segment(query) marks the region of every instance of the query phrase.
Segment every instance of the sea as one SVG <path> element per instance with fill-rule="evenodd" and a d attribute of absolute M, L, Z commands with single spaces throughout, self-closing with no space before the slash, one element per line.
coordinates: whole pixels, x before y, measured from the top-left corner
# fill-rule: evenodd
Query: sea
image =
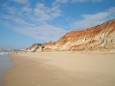
<path fill-rule="evenodd" d="M 13 65 L 13 64 L 10 57 L 10 53 L 6 52 L 0 52 L 0 86 L 4 86 L 4 80 L 3 79 L 5 72 L 6 71 L 14 66 Z"/>

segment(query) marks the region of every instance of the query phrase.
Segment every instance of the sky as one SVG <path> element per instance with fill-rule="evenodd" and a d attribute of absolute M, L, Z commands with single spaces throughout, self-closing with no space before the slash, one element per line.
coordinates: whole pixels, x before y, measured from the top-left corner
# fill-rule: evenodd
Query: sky
<path fill-rule="evenodd" d="M 115 19 L 115 0 L 0 0 L 0 49 L 17 49 L 26 48 L 35 43 L 53 42 L 54 41 L 58 40 L 59 38 L 65 34 L 70 31 L 76 30 L 80 30 L 95 26 L 101 24 L 110 20 Z"/>

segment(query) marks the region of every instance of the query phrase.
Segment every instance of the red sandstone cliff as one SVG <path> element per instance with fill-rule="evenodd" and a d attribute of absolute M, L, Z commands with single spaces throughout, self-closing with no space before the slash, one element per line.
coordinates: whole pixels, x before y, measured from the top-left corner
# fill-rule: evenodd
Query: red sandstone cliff
<path fill-rule="evenodd" d="M 88 50 L 93 50 L 108 49 L 115 49 L 115 20 L 114 20 L 107 22 L 103 24 L 90 28 L 84 30 L 76 31 L 78 30 L 69 32 L 62 37 L 57 41 L 55 42 L 51 42 L 42 44 L 44 47 L 43 51 L 73 51 Z"/>

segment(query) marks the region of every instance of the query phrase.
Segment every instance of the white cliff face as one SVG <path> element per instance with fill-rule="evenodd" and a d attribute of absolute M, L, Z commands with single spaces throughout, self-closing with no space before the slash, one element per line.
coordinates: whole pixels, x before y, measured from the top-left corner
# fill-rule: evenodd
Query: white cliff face
<path fill-rule="evenodd" d="M 28 52 L 41 52 L 42 51 L 42 47 L 44 47 L 40 44 L 33 44 L 33 45 L 25 50 Z"/>
<path fill-rule="evenodd" d="M 37 52 L 41 52 L 42 50 L 42 46 L 38 46 L 40 47 L 35 51 Z"/>

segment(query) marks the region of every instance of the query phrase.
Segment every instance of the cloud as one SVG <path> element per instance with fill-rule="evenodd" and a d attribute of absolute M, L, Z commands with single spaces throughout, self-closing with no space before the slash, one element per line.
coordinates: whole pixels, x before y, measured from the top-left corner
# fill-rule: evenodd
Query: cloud
<path fill-rule="evenodd" d="M 101 12 L 94 14 L 86 14 L 82 15 L 83 19 L 82 20 L 74 21 L 71 25 L 72 28 L 75 29 L 83 29 L 98 25 L 107 21 L 115 18 L 115 14 L 114 16 L 115 12 L 115 7 L 112 7 L 107 10 L 103 12 Z"/>
<path fill-rule="evenodd" d="M 71 3 L 81 3 L 90 2 L 97 3 L 106 1 L 108 0 L 55 0 L 52 5 L 55 9 L 55 7 L 59 8 L 55 10 L 58 11 L 53 14 L 57 13 L 59 15 L 62 13 L 61 6 L 62 8 L 64 4 Z"/>
<path fill-rule="evenodd" d="M 65 30 L 62 28 L 49 24 L 45 23 L 47 24 L 35 25 L 37 24 L 32 24 L 28 22 L 21 18 L 16 17 L 12 17 L 8 15 L 7 16 L 5 15 L 0 14 L 0 15 L 2 18 L 7 20 L 7 22 L 2 22 L 1 25 L 14 31 L 18 33 L 26 35 L 34 38 L 41 41 L 48 41 L 46 42 L 51 41 L 55 41 L 65 34 L 66 32 L 67 34 L 68 30 Z M 15 23 L 17 24 L 14 24 Z"/>
<path fill-rule="evenodd" d="M 16 28 L 18 27 L 12 27 L 13 30 L 19 33 L 30 36 L 39 40 L 46 41 L 55 41 L 65 34 L 65 33 L 68 31 L 61 28 L 51 25 L 40 25 L 42 26 L 37 26 L 29 27 L 27 26 L 22 28 L 20 27 Z"/>
<path fill-rule="evenodd" d="M 57 0 L 53 3 L 58 4 L 64 4 L 69 2 L 74 3 L 78 3 L 91 2 L 97 2 L 108 1 L 106 0 Z"/>
<path fill-rule="evenodd" d="M 10 3 L 5 3 L 3 6 L 3 7 L 7 13 L 8 14 L 12 17 L 12 16 L 15 17 L 27 19 L 34 22 L 41 22 L 39 23 L 50 21 L 60 16 L 61 16 L 61 11 L 59 6 L 57 5 L 53 6 L 53 5 L 50 7 L 45 6 L 44 3 L 37 2 L 35 5 L 35 7 L 31 7 L 30 5 L 26 4 L 22 6 L 18 7 L 12 5 L 11 7 L 9 4 Z"/>
<path fill-rule="evenodd" d="M 55 3 L 61 3 L 62 4 L 68 2 L 70 0 L 56 0 Z"/>
<path fill-rule="evenodd" d="M 47 6 L 43 3 L 39 3 L 41 2 L 36 3 L 35 6 L 31 6 L 27 4 L 19 6 L 20 7 L 12 6 L 7 5 L 9 4 L 4 5 L 4 8 L 6 13 L 4 14 L 0 14 L 0 19 L 4 19 L 4 22 L 3 20 L 2 25 L 6 26 L 14 31 L 15 31 L 22 34 L 30 36 L 39 40 L 50 41 L 54 41 L 56 40 L 65 34 L 69 30 L 64 30 L 64 29 L 48 23 L 58 17 L 62 15 L 61 4 L 67 3 L 69 0 L 60 0 L 56 0 L 55 5 L 54 2 L 51 6 Z M 74 29 L 79 28 L 77 29 L 81 29 L 92 26 L 102 23 L 109 19 L 113 16 L 114 18 L 115 11 L 115 7 L 114 7 L 102 12 L 94 14 L 86 14 L 82 15 L 83 19 L 83 20 L 78 21 L 74 21 L 71 25 Z M 18 0 L 21 1 L 17 3 L 28 3 L 28 0 Z M 83 2 L 87 0 L 76 0 L 76 1 Z M 74 2 L 73 0 L 72 0 L 69 1 Z"/>
<path fill-rule="evenodd" d="M 32 26 L 34 25 L 30 23 L 21 18 L 13 16 L 0 14 L 1 19 L 4 19 L 10 22 L 11 24 L 11 22 L 14 23 L 15 23 L 20 26 Z"/>
<path fill-rule="evenodd" d="M 29 0 L 11 0 L 13 1 L 20 4 L 24 4 L 28 3 Z"/>
<path fill-rule="evenodd" d="M 36 14 L 36 18 L 37 16 L 40 21 L 45 21 L 50 19 L 51 18 L 50 13 L 50 9 L 49 8 L 44 6 L 44 4 L 40 3 L 38 3 L 35 8 L 34 11 L 35 16 Z"/>
<path fill-rule="evenodd" d="M 36 3 L 34 7 L 29 6 L 28 4 L 22 5 L 20 7 L 12 6 L 14 5 L 10 6 L 9 7 L 9 3 L 4 4 L 4 8 L 7 13 L 6 14 L 2 14 L 2 12 L 0 15 L 0 19 L 4 19 L 3 23 L 2 21 L 2 26 L 12 29 L 12 30 L 21 34 L 27 35 L 37 39 L 39 40 L 46 41 L 52 41 L 56 40 L 60 37 L 64 35 L 67 31 L 62 28 L 49 24 L 48 25 L 48 21 L 50 21 L 54 19 L 55 18 L 56 18 L 61 15 L 61 11 L 58 5 L 54 6 L 53 5 L 50 7 L 45 6 L 44 3 L 38 3 L 40 2 Z M 24 3 L 28 2 L 26 1 L 22 2 Z M 20 1 L 19 3 L 22 3 L 21 0 Z M 19 2 L 17 0 L 15 1 Z"/>
<path fill-rule="evenodd" d="M 61 15 L 61 10 L 58 8 L 60 7 L 54 6 L 50 8 L 49 7 L 45 7 L 43 3 L 37 3 L 35 9 L 34 8 L 34 13 L 36 17 L 39 21 L 46 21 L 51 20 Z"/>
<path fill-rule="evenodd" d="M 106 1 L 108 0 L 70 0 L 73 2 L 99 2 Z"/>
<path fill-rule="evenodd" d="M 21 8 L 22 12 L 23 13 L 31 13 L 33 9 L 31 8 L 27 5 L 28 6 L 24 6 L 22 10 Z"/>

